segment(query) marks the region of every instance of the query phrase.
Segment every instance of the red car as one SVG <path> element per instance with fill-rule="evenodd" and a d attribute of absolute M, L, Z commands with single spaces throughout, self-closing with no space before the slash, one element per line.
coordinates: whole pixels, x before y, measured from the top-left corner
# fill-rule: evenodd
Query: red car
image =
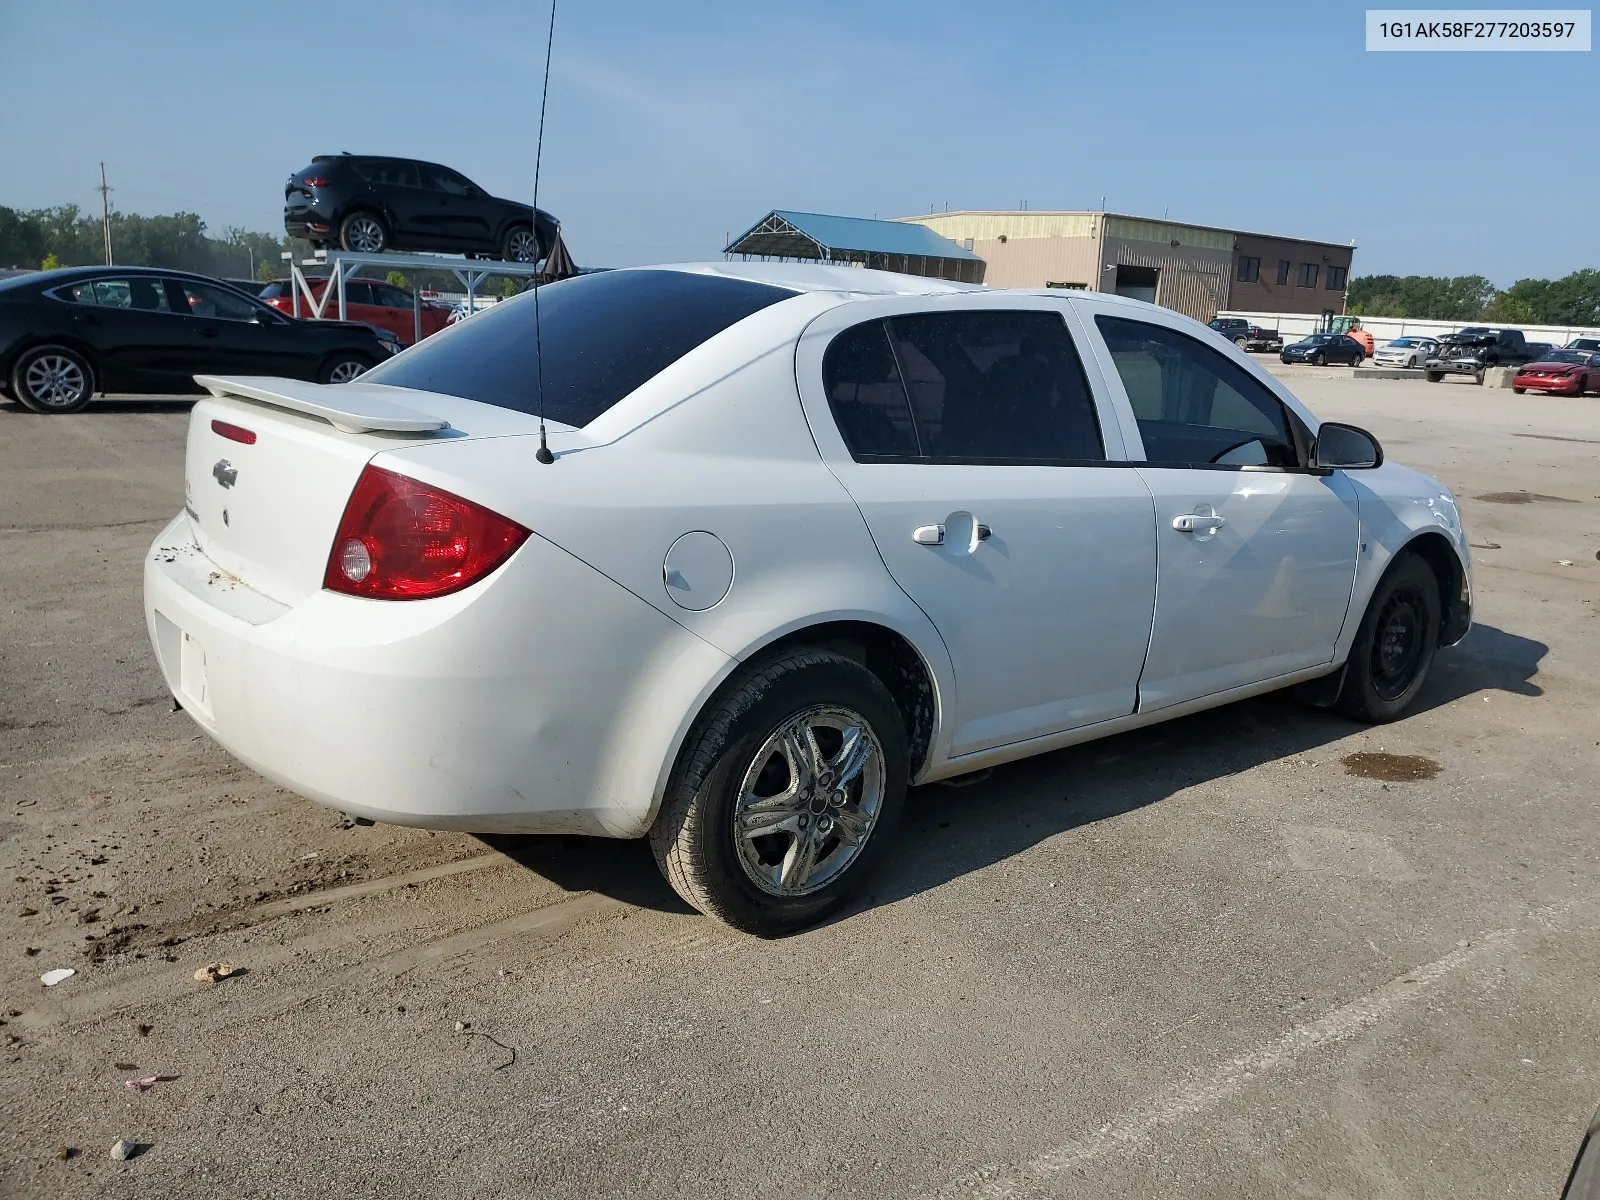
<path fill-rule="evenodd" d="M 412 293 L 380 280 L 353 278 L 345 281 L 346 319 L 377 326 L 392 331 L 406 346 L 413 343 L 415 331 L 415 317 Z M 293 284 L 288 280 L 278 280 L 267 284 L 259 295 L 261 300 L 287 314 L 294 313 Z M 446 327 L 451 313 L 451 307 L 423 299 L 421 315 L 421 333 L 426 337 Z M 328 282 L 324 277 L 307 277 L 314 298 L 320 301 Z M 330 297 L 322 316 L 332 319 L 339 318 L 336 293 Z M 300 306 L 302 317 L 311 317 L 310 307 L 302 293 Z"/>
<path fill-rule="evenodd" d="M 1556 394 L 1580 396 L 1588 392 L 1600 392 L 1600 353 L 1576 349 L 1558 349 L 1546 352 L 1539 360 L 1521 365 L 1513 381 L 1513 391 L 1520 394 L 1530 390 Z"/>

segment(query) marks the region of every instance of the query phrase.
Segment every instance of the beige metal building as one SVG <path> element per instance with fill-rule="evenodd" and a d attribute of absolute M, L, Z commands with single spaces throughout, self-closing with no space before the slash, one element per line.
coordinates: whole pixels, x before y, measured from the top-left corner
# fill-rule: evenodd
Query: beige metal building
<path fill-rule="evenodd" d="M 1061 287 L 1113 292 L 1155 302 L 1207 322 L 1222 308 L 1317 313 L 1330 309 L 1342 313 L 1353 246 L 1285 238 L 1100 212 L 986 211 L 969 210 L 901 218 L 929 229 L 985 260 L 984 281 L 991 287 Z"/>

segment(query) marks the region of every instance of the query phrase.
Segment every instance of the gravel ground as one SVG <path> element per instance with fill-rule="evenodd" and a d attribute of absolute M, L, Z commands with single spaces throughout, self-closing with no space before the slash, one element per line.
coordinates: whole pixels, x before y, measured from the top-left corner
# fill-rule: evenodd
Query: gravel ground
<path fill-rule="evenodd" d="M 1372 427 L 1391 456 L 1439 475 L 1461 495 L 1478 562 L 1478 627 L 1441 659 L 1415 713 L 1397 725 L 1366 729 L 1274 696 L 1013 765 L 972 786 L 915 792 L 897 858 L 870 895 L 836 922 L 781 942 L 756 942 L 692 914 L 663 885 L 643 844 L 357 829 L 241 768 L 171 707 L 146 644 L 138 593 L 142 551 L 181 501 L 183 403 L 105 403 L 73 418 L 37 418 L 0 405 L 0 696 L 0 1195 L 712 1197 L 934 1196 L 1265 1197 L 1555 1196 L 1600 1089 L 1600 911 L 1596 862 L 1600 615 L 1600 402 L 1521 397 L 1471 386 L 1294 378 L 1291 384 L 1324 415 Z M 215 984 L 191 976 L 216 959 L 244 969 Z M 78 973 L 47 990 L 38 975 L 58 966 Z M 143 1148 L 127 1162 L 108 1156 L 118 1138 Z M 141 1094 L 124 1080 L 160 1077 Z"/>

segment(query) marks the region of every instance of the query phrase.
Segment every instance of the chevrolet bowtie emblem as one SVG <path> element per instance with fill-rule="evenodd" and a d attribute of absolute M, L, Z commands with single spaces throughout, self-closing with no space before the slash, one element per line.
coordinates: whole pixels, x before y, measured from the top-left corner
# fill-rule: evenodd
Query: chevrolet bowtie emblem
<path fill-rule="evenodd" d="M 228 460 L 224 459 L 219 461 L 212 467 L 212 474 L 222 488 L 226 489 L 231 488 L 236 483 L 238 471 Z"/>

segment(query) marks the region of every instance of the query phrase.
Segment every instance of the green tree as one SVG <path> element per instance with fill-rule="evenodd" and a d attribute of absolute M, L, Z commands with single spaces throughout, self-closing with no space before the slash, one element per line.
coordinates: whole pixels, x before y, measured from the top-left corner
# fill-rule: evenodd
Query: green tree
<path fill-rule="evenodd" d="M 271 282 L 276 278 L 277 270 L 277 264 L 270 260 L 264 259 L 257 264 L 255 279 L 260 282 Z"/>
<path fill-rule="evenodd" d="M 61 266 L 60 260 L 55 253 L 52 252 L 45 255 L 41 262 L 41 270 L 47 271 L 57 269 Z"/>
<path fill-rule="evenodd" d="M 406 276 L 400 270 L 391 270 L 387 273 L 386 280 L 390 285 L 403 290 L 409 290 L 409 285 Z"/>
<path fill-rule="evenodd" d="M 1497 293 L 1486 308 L 1484 314 L 1484 319 L 1509 324 L 1526 324 L 1541 323 L 1532 304 L 1526 299 L 1508 290 Z"/>

